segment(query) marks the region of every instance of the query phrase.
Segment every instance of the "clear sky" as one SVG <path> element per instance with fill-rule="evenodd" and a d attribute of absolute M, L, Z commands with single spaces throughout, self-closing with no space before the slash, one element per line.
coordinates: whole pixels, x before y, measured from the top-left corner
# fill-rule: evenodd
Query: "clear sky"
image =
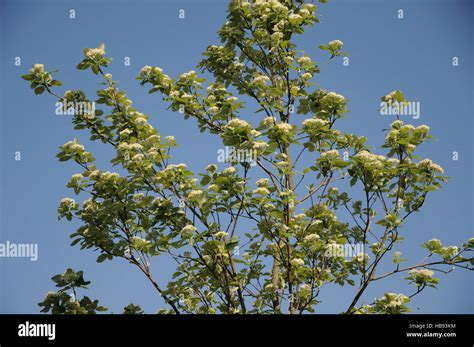
<path fill-rule="evenodd" d="M 107 55 L 115 58 L 109 70 L 140 111 L 151 116 L 151 122 L 163 136 L 174 135 L 181 146 L 174 151 L 175 162 L 184 162 L 197 172 L 216 161 L 216 151 L 223 146 L 217 136 L 199 135 L 194 120 L 184 121 L 181 115 L 169 112 L 158 94 L 150 95 L 134 79 L 143 65 L 161 66 L 170 77 L 194 69 L 207 45 L 218 43 L 216 32 L 224 22 L 227 0 L 151 1 L 118 1 L 0 0 L 0 89 L 0 195 L 0 242 L 35 243 L 39 244 L 39 259 L 35 263 L 27 259 L 0 258 L 0 313 L 38 313 L 37 304 L 53 286 L 50 277 L 70 267 L 85 271 L 85 277 L 93 283 L 87 295 L 99 300 L 113 312 L 121 312 L 121 308 L 131 302 L 139 304 L 150 314 L 162 307 L 162 302 L 145 278 L 127 263 L 118 261 L 96 264 L 96 254 L 69 246 L 69 235 L 79 224 L 57 221 L 56 208 L 61 198 L 73 195 L 65 186 L 71 175 L 79 171 L 72 163 L 59 163 L 55 157 L 59 146 L 77 136 L 106 168 L 111 151 L 101 144 L 88 144 L 87 133 L 74 131 L 69 117 L 55 115 L 54 99 L 45 96 L 35 96 L 21 77 L 34 63 L 44 63 L 47 70 L 60 70 L 57 75 L 67 89 L 84 89 L 90 96 L 100 85 L 93 73 L 76 70 L 75 66 L 81 59 L 83 48 L 105 43 Z M 315 61 L 320 62 L 322 73 L 314 79 L 321 87 L 341 93 L 350 100 L 348 117 L 340 121 L 339 129 L 369 137 L 369 145 L 378 146 L 383 142 L 383 130 L 393 119 L 378 114 L 380 97 L 395 89 L 401 89 L 409 99 L 421 102 L 421 118 L 410 121 L 415 125 L 428 124 L 437 140 L 420 147 L 420 154 L 442 165 L 451 179 L 445 188 L 431 195 L 420 213 L 412 215 L 404 229 L 406 241 L 400 249 L 412 263 L 420 261 L 424 254 L 419 245 L 432 237 L 437 237 L 447 244 L 460 244 L 472 235 L 473 192 L 472 187 L 473 161 L 473 32 L 474 2 L 466 0 L 411 0 L 335 0 L 320 6 L 319 17 L 321 21 L 297 42 Z M 473 273 L 457 270 L 447 276 L 441 275 L 439 289 L 428 289 L 409 304 L 415 313 L 473 313 Z M 356 288 L 342 288 L 330 286 L 322 292 L 317 312 L 340 312 L 347 307 Z M 363 299 L 368 302 L 388 291 L 409 294 L 413 292 L 400 276 L 376 283 Z M 350 54 L 350 65 L 345 67 L 339 59 L 325 65 L 328 56 L 316 47 L 335 38 L 344 41 L 344 50 Z M 160 283 L 165 283 L 173 263 L 159 260 L 154 266 L 154 274 Z M 452 161 L 452 151 L 459 151 L 459 161 Z M 246 114 L 246 119 L 253 121 L 261 115 Z M 76 19 L 69 19 L 69 9 L 75 9 Z M 179 9 L 185 9 L 185 19 L 178 19 Z M 124 66 L 124 57 L 131 57 L 131 66 Z M 404 19 L 397 19 L 398 9 L 404 10 Z M 459 57 L 459 66 L 452 66 L 453 56 Z M 15 151 L 21 151 L 21 161 L 15 161 Z M 15 66 L 15 57 L 21 57 L 21 66 Z"/>

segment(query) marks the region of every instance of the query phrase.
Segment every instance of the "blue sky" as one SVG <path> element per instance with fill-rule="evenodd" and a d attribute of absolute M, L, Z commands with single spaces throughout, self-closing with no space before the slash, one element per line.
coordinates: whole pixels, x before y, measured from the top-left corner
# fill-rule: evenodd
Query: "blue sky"
<path fill-rule="evenodd" d="M 65 187 L 70 175 L 79 171 L 72 163 L 59 163 L 55 157 L 59 146 L 77 136 L 107 169 L 111 151 L 101 144 L 87 144 L 87 134 L 74 131 L 69 117 L 55 115 L 54 100 L 46 96 L 36 97 L 20 77 L 35 63 L 44 63 L 48 70 L 60 70 L 57 75 L 67 89 L 82 89 L 90 95 L 100 86 L 97 76 L 75 69 L 85 47 L 95 47 L 104 41 L 108 55 L 114 59 L 109 70 L 140 111 L 151 116 L 151 122 L 163 136 L 174 135 L 181 146 L 174 151 L 175 162 L 185 162 L 197 173 L 216 160 L 216 151 L 223 146 L 217 136 L 199 135 L 194 120 L 184 121 L 181 115 L 170 112 L 157 94 L 149 95 L 134 79 L 143 65 L 161 66 L 170 77 L 194 69 L 207 45 L 218 43 L 216 32 L 225 20 L 226 0 L 165 1 L 55 1 L 1 0 L 0 5 L 1 44 L 0 141 L 0 242 L 39 243 L 39 260 L 0 258 L 0 313 L 38 313 L 37 304 L 53 286 L 50 277 L 70 267 L 83 270 L 92 285 L 87 295 L 98 299 L 114 313 L 132 301 L 151 313 L 162 307 L 162 302 L 146 279 L 127 263 L 119 261 L 96 264 L 96 254 L 69 246 L 69 235 L 79 224 L 57 221 L 56 210 L 60 198 L 72 195 Z M 349 115 L 338 124 L 341 130 L 367 136 L 370 145 L 379 146 L 384 138 L 382 131 L 393 120 L 378 113 L 380 97 L 395 89 L 401 89 L 409 99 L 421 102 L 421 118 L 410 121 L 415 125 L 428 124 L 437 140 L 421 146 L 419 155 L 431 158 L 442 165 L 451 179 L 445 188 L 431 195 L 421 212 L 412 216 L 404 229 L 406 241 L 400 249 L 412 263 L 424 257 L 419 244 L 435 236 L 447 244 L 460 244 L 472 235 L 473 192 L 472 187 L 473 165 L 472 119 L 473 113 L 473 28 L 470 22 L 474 8 L 471 1 L 425 0 L 412 1 L 388 0 L 346 0 L 320 5 L 319 17 L 321 22 L 296 41 L 321 67 L 322 73 L 315 78 L 319 86 L 342 94 L 349 99 Z M 447 276 L 442 275 L 439 289 L 429 289 L 410 304 L 415 313 L 470 313 L 474 311 L 472 273 L 456 270 Z M 323 291 L 317 312 L 340 312 L 348 306 L 355 289 L 330 286 Z M 411 293 L 400 275 L 370 287 L 364 299 L 368 302 L 388 291 Z M 340 59 L 325 65 L 328 56 L 317 47 L 335 38 L 344 41 L 344 50 L 350 54 L 350 66 L 343 66 Z M 153 271 L 159 282 L 165 283 L 173 264 L 160 258 Z M 397 19 L 397 9 L 404 9 L 404 20 Z M 179 9 L 186 10 L 186 19 L 178 19 Z M 69 19 L 69 9 L 76 10 L 76 20 Z M 22 161 L 14 161 L 15 151 L 21 151 Z M 459 161 L 452 161 L 452 151 L 459 151 Z M 123 57 L 131 57 L 131 66 L 124 66 Z M 459 57 L 459 66 L 452 66 L 453 55 Z M 261 115 L 247 114 L 252 123 Z M 13 65 L 16 56 L 21 57 L 21 66 Z"/>

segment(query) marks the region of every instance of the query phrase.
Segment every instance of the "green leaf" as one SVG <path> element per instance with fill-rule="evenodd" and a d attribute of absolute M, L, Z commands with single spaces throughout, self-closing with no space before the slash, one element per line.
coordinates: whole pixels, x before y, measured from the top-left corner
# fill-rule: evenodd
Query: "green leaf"
<path fill-rule="evenodd" d="M 45 91 L 45 87 L 43 86 L 39 86 L 41 87 L 37 87 L 34 91 L 36 95 L 40 95 L 41 94 Z"/>

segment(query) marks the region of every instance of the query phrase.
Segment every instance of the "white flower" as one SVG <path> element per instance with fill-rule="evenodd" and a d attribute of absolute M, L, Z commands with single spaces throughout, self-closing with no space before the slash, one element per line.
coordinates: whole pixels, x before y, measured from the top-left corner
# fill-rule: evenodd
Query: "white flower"
<path fill-rule="evenodd" d="M 231 120 L 226 124 L 225 128 L 245 128 L 250 126 L 250 124 L 244 120 L 236 118 Z"/>
<path fill-rule="evenodd" d="M 409 271 L 409 274 L 414 277 L 430 278 L 433 277 L 434 273 L 432 270 L 426 269 L 416 270 L 418 269 L 413 269 Z"/>
<path fill-rule="evenodd" d="M 277 31 L 278 32 L 274 32 L 271 36 L 272 40 L 277 41 L 281 40 L 282 39 L 284 35 L 281 32 Z"/>
<path fill-rule="evenodd" d="M 42 64 L 34 64 L 31 70 L 30 71 L 30 72 L 35 73 L 40 73 L 44 72 L 44 65 Z"/>
<path fill-rule="evenodd" d="M 393 165 L 397 165 L 399 164 L 399 160 L 395 158 L 391 158 L 387 159 L 387 162 Z"/>
<path fill-rule="evenodd" d="M 267 188 L 262 186 L 263 187 L 259 187 L 252 191 L 253 194 L 256 195 L 270 195 L 270 192 Z"/>
<path fill-rule="evenodd" d="M 144 117 L 140 117 L 142 116 L 135 118 L 135 123 L 139 125 L 143 125 L 147 123 L 147 119 Z"/>
<path fill-rule="evenodd" d="M 182 228 L 181 233 L 184 238 L 188 238 L 191 237 L 194 232 L 198 230 L 197 229 L 194 225 L 190 224 L 189 224 Z"/>
<path fill-rule="evenodd" d="M 188 197 L 189 200 L 195 200 L 200 198 L 204 193 L 202 190 L 197 189 L 195 190 L 191 190 L 193 191 L 189 192 Z"/>
<path fill-rule="evenodd" d="M 452 259 L 454 257 L 459 253 L 459 251 L 458 247 L 454 246 L 450 246 L 448 247 L 442 247 L 440 251 L 441 256 L 446 260 Z"/>
<path fill-rule="evenodd" d="M 231 166 L 227 168 L 222 171 L 222 174 L 226 175 L 230 175 L 235 173 L 236 172 L 236 168 Z"/>
<path fill-rule="evenodd" d="M 214 234 L 215 238 L 220 239 L 224 239 L 228 234 L 228 233 L 224 231 L 220 231 Z"/>
<path fill-rule="evenodd" d="M 419 131 L 423 133 L 428 133 L 430 128 L 428 127 L 430 126 L 425 125 L 421 125 L 417 127 L 416 130 Z"/>
<path fill-rule="evenodd" d="M 303 127 L 308 130 L 318 130 L 328 124 L 328 122 L 324 120 L 315 118 L 311 118 L 309 119 L 305 119 L 302 123 Z"/>
<path fill-rule="evenodd" d="M 255 141 L 252 146 L 254 150 L 260 151 L 265 150 L 268 146 L 268 144 L 266 142 L 262 141 Z"/>
<path fill-rule="evenodd" d="M 267 129 L 273 126 L 276 122 L 275 123 L 275 118 L 270 116 L 263 119 L 260 123 L 260 127 Z"/>
<path fill-rule="evenodd" d="M 302 21 L 302 17 L 300 15 L 292 13 L 288 17 L 289 22 L 292 24 L 298 24 Z"/>
<path fill-rule="evenodd" d="M 301 79 L 306 80 L 308 80 L 312 78 L 312 74 L 308 72 L 305 72 L 307 73 L 303 73 L 301 76 Z"/>
<path fill-rule="evenodd" d="M 311 286 L 305 283 L 306 284 L 302 284 L 299 288 L 299 296 L 302 298 L 308 298 L 310 296 L 311 292 Z"/>
<path fill-rule="evenodd" d="M 63 198 L 60 202 L 61 206 L 62 205 L 70 206 L 75 204 L 75 200 L 67 197 L 68 198 Z"/>
<path fill-rule="evenodd" d="M 344 96 L 340 94 L 333 92 L 329 92 L 323 97 L 322 102 L 328 103 L 332 103 L 339 104 L 344 103 L 346 100 Z"/>
<path fill-rule="evenodd" d="M 396 120 L 390 124 L 391 128 L 398 129 L 396 130 L 400 129 L 403 124 L 403 121 L 399 120 Z"/>
<path fill-rule="evenodd" d="M 310 11 L 305 8 L 304 8 L 300 10 L 299 13 L 301 15 L 304 17 L 308 17 L 310 15 Z"/>
<path fill-rule="evenodd" d="M 305 236 L 304 241 L 306 243 L 314 243 L 320 239 L 320 236 L 316 234 L 312 234 Z"/>
<path fill-rule="evenodd" d="M 339 40 L 333 40 L 328 43 L 328 45 L 332 50 L 336 51 L 340 51 L 343 45 L 343 42 Z"/>
<path fill-rule="evenodd" d="M 407 132 L 415 130 L 415 127 L 411 124 L 405 124 L 407 125 L 403 125 L 400 129 L 402 131 L 407 131 Z"/>
<path fill-rule="evenodd" d="M 212 107 L 208 107 L 210 108 L 208 109 L 211 114 L 214 114 L 218 112 L 219 110 L 220 109 L 216 106 L 210 106 Z"/>
<path fill-rule="evenodd" d="M 170 99 L 174 99 L 180 96 L 180 93 L 176 90 L 174 90 L 169 93 L 169 97 Z"/>
<path fill-rule="evenodd" d="M 83 179 L 83 175 L 79 173 L 80 174 L 75 174 L 71 176 L 71 179 L 75 181 L 77 181 Z"/>
<path fill-rule="evenodd" d="M 370 257 L 367 253 L 360 252 L 362 253 L 358 253 L 354 259 L 356 262 L 363 263 L 365 262 L 366 264 Z"/>
<path fill-rule="evenodd" d="M 137 154 L 132 157 L 132 161 L 139 162 L 143 161 L 145 159 L 144 155 L 140 153 L 141 154 Z"/>
<path fill-rule="evenodd" d="M 252 84 L 256 85 L 257 86 L 264 87 L 270 80 L 268 76 L 262 75 L 260 75 L 253 78 Z"/>
<path fill-rule="evenodd" d="M 89 49 L 86 52 L 86 56 L 91 59 L 95 60 L 95 59 L 103 57 L 105 53 L 105 46 L 106 45 L 102 44 L 98 46 L 100 47 Z"/>
<path fill-rule="evenodd" d="M 293 129 L 292 125 L 288 123 L 282 122 L 284 123 L 278 123 L 276 126 L 276 128 L 282 132 L 282 133 L 287 135 L 291 133 Z"/>
<path fill-rule="evenodd" d="M 152 67 L 147 65 L 148 66 L 144 66 L 140 71 L 140 75 L 147 75 L 151 73 L 152 71 Z"/>
<path fill-rule="evenodd" d="M 126 138 L 133 132 L 129 129 L 125 129 L 121 131 L 120 130 L 119 136 L 122 138 Z"/>
<path fill-rule="evenodd" d="M 292 259 L 291 259 L 290 263 L 295 267 L 300 267 L 304 265 L 305 263 L 303 259 L 299 258 L 294 258 Z"/>
<path fill-rule="evenodd" d="M 259 187 L 268 187 L 269 181 L 269 179 L 267 178 L 263 178 L 261 179 L 260 179 L 256 181 L 256 185 Z"/>
<path fill-rule="evenodd" d="M 194 79 L 197 75 L 196 71 L 192 70 L 190 72 L 184 73 L 179 76 L 179 79 L 182 80 Z"/>
<path fill-rule="evenodd" d="M 304 57 L 301 57 L 297 60 L 298 64 L 302 65 L 303 66 L 311 63 L 311 59 L 307 56 L 302 56 Z"/>
<path fill-rule="evenodd" d="M 434 163 L 429 159 L 424 159 L 418 163 L 418 167 L 423 168 L 427 168 L 436 172 L 440 173 L 444 173 L 444 169 L 440 166 L 439 165 Z"/>
<path fill-rule="evenodd" d="M 322 151 L 321 155 L 320 155 L 322 159 L 324 158 L 329 160 L 333 160 L 339 158 L 339 154 L 338 150 L 333 149 L 335 150 L 331 150 L 323 152 Z"/>

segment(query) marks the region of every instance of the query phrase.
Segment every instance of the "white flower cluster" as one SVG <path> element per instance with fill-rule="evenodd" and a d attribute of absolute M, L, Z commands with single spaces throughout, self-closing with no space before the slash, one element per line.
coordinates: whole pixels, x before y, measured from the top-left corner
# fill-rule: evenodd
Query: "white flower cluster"
<path fill-rule="evenodd" d="M 77 140 L 73 140 L 75 141 L 69 141 L 62 146 L 63 149 L 70 152 L 79 154 L 84 152 L 85 151 L 85 147 L 77 142 Z"/>
<path fill-rule="evenodd" d="M 32 68 L 31 68 L 29 72 L 33 74 L 39 74 L 44 72 L 44 65 L 42 64 L 34 64 Z"/>
<path fill-rule="evenodd" d="M 361 264 L 367 264 L 370 258 L 368 254 L 367 253 L 361 252 L 356 255 L 353 260 L 358 263 Z"/>
<path fill-rule="evenodd" d="M 323 106 L 326 105 L 332 106 L 333 105 L 338 105 L 343 104 L 347 101 L 343 95 L 333 92 L 329 92 L 321 99 L 321 103 Z"/>
<path fill-rule="evenodd" d="M 130 238 L 130 242 L 132 247 L 137 250 L 143 250 L 152 243 L 148 240 L 146 240 L 138 236 L 134 236 Z"/>
<path fill-rule="evenodd" d="M 311 287 L 310 285 L 305 283 L 306 284 L 302 284 L 299 288 L 299 290 L 298 292 L 300 297 L 306 299 L 310 297 L 311 293 Z"/>
<path fill-rule="evenodd" d="M 252 85 L 262 88 L 266 87 L 267 84 L 270 80 L 268 76 L 263 75 L 259 75 L 255 77 L 254 78 L 252 81 Z"/>
<path fill-rule="evenodd" d="M 439 165 L 434 163 L 429 159 L 425 159 L 421 161 L 416 165 L 420 168 L 426 168 L 435 172 L 442 173 L 444 173 L 444 169 Z"/>
<path fill-rule="evenodd" d="M 434 273 L 432 270 L 427 269 L 423 269 L 419 270 L 417 269 L 413 269 L 409 271 L 409 277 L 414 280 L 417 284 L 422 284 L 427 282 L 433 277 Z"/>
<path fill-rule="evenodd" d="M 389 293 L 385 293 L 383 297 L 375 300 L 376 305 L 377 305 L 383 309 L 387 309 L 391 311 L 401 308 L 402 306 L 410 301 L 410 299 L 406 296 L 402 294 Z"/>
<path fill-rule="evenodd" d="M 269 117 L 264 118 L 260 123 L 260 127 L 266 129 L 273 127 L 276 123 L 276 121 L 274 117 L 269 116 Z"/>
<path fill-rule="evenodd" d="M 131 133 L 132 135 L 132 130 L 131 130 L 127 128 L 128 129 L 125 129 L 119 132 L 119 135 L 121 139 L 126 139 L 128 138 Z"/>
<path fill-rule="evenodd" d="M 339 158 L 339 152 L 336 150 L 330 150 L 328 151 L 322 152 L 320 156 L 320 159 L 329 160 L 334 160 Z"/>
<path fill-rule="evenodd" d="M 439 252 L 440 255 L 446 260 L 450 260 L 456 256 L 459 252 L 459 250 L 457 246 L 450 246 L 446 247 L 442 247 Z"/>
<path fill-rule="evenodd" d="M 215 106 L 212 106 L 208 108 L 209 113 L 214 114 L 218 113 L 219 111 L 219 107 Z"/>
<path fill-rule="evenodd" d="M 63 198 L 60 202 L 60 204 L 61 206 L 70 207 L 76 204 L 75 200 L 67 197 L 68 198 Z"/>
<path fill-rule="evenodd" d="M 293 13 L 291 13 L 288 17 L 289 23 L 293 25 L 298 25 L 302 23 L 303 19 L 303 17 L 301 15 Z"/>
<path fill-rule="evenodd" d="M 303 242 L 304 246 L 308 247 L 309 249 L 314 251 L 318 241 L 320 238 L 320 236 L 316 234 L 312 233 L 314 234 L 310 234 L 304 237 Z"/>
<path fill-rule="evenodd" d="M 405 100 L 402 92 L 398 90 L 395 90 L 382 97 L 382 101 L 389 103 L 387 104 L 402 102 Z"/>
<path fill-rule="evenodd" d="M 382 155 L 377 155 L 369 152 L 365 150 L 362 150 L 355 155 L 355 159 L 356 158 L 360 161 L 363 166 L 369 166 L 379 168 L 381 168 L 386 158 Z"/>
<path fill-rule="evenodd" d="M 440 240 L 435 238 L 434 238 L 432 239 L 431 239 L 425 243 L 424 242 L 424 247 L 430 251 L 431 252 L 435 252 L 441 249 L 442 248 L 442 244 Z"/>
<path fill-rule="evenodd" d="M 267 178 L 262 178 L 256 181 L 256 185 L 259 187 L 268 187 L 269 181 L 269 179 Z"/>
<path fill-rule="evenodd" d="M 188 238 L 192 237 L 193 233 L 198 230 L 197 229 L 194 225 L 190 224 L 189 224 L 182 228 L 181 233 L 181 234 L 183 238 Z"/>
<path fill-rule="evenodd" d="M 261 135 L 261 133 L 254 129 L 252 127 L 249 123 L 242 119 L 234 118 L 227 123 L 223 128 L 224 131 L 222 135 L 223 141 L 225 145 L 234 146 L 248 145 L 252 145 L 253 138 L 257 137 Z M 260 144 L 262 145 L 257 145 L 257 147 L 261 146 L 263 148 L 264 145 Z"/>
<path fill-rule="evenodd" d="M 103 44 L 102 43 L 99 47 L 86 50 L 85 54 L 87 58 L 89 58 L 93 60 L 96 60 L 103 57 L 105 54 L 105 45 Z"/>
<path fill-rule="evenodd" d="M 312 61 L 311 60 L 308 56 L 303 56 L 301 57 L 297 60 L 297 61 L 299 65 L 303 66 L 303 67 L 308 65 L 311 64 Z"/>
<path fill-rule="evenodd" d="M 228 233 L 224 231 L 220 231 L 216 233 L 215 232 L 214 237 L 217 239 L 225 239 L 228 235 Z"/>
<path fill-rule="evenodd" d="M 144 76 L 145 75 L 149 75 L 152 71 L 153 68 L 150 66 L 147 65 L 143 67 L 142 68 L 140 71 L 140 75 Z"/>
<path fill-rule="evenodd" d="M 278 123 L 275 127 L 280 133 L 286 135 L 290 135 L 293 129 L 292 125 L 288 123 L 282 122 L 283 123 Z"/>
<path fill-rule="evenodd" d="M 232 129 L 251 129 L 251 125 L 247 122 L 246 121 L 241 119 L 236 118 L 231 120 L 225 125 L 224 129 L 225 128 Z"/>
<path fill-rule="evenodd" d="M 308 118 L 310 119 L 306 119 L 302 122 L 303 128 L 303 130 L 308 133 L 313 133 L 318 131 L 322 128 L 328 125 L 328 121 L 316 118 Z"/>
<path fill-rule="evenodd" d="M 187 196 L 187 197 L 189 201 L 197 201 L 202 198 L 203 194 L 204 196 L 204 191 L 203 191 L 199 189 L 195 189 L 195 190 L 190 191 Z"/>
<path fill-rule="evenodd" d="M 267 187 L 263 186 L 261 186 L 252 191 L 252 194 L 257 195 L 267 196 L 270 195 L 270 192 Z"/>
<path fill-rule="evenodd" d="M 235 174 L 237 170 L 236 169 L 236 168 L 232 166 L 230 167 L 225 168 L 222 172 L 223 175 L 230 175 Z"/>
<path fill-rule="evenodd" d="M 341 50 L 343 45 L 343 42 L 339 40 L 333 40 L 328 43 L 329 48 L 334 51 L 337 52 Z"/>
<path fill-rule="evenodd" d="M 255 0 L 254 5 L 255 10 L 259 12 L 268 13 L 274 12 L 279 13 L 287 13 L 288 9 L 281 1 L 277 0 Z M 247 8 L 248 6 L 249 5 L 244 5 L 241 7 Z"/>
<path fill-rule="evenodd" d="M 292 266 L 296 268 L 300 268 L 300 267 L 304 266 L 305 263 L 303 259 L 299 258 L 292 258 L 290 262 Z"/>
<path fill-rule="evenodd" d="M 191 71 L 184 73 L 179 76 L 179 79 L 182 81 L 186 81 L 195 79 L 197 76 L 197 75 L 196 71 L 192 70 Z"/>
<path fill-rule="evenodd" d="M 75 174 L 71 176 L 71 180 L 77 181 L 81 181 L 79 180 L 83 179 L 83 175 L 79 173 L 77 174 Z"/>

